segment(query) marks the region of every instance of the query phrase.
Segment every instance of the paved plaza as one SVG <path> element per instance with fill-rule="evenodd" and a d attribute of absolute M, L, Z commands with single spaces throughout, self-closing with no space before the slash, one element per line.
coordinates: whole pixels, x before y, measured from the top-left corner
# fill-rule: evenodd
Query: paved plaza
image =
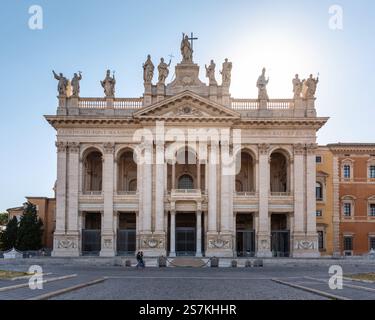
<path fill-rule="evenodd" d="M 338 299 L 375 300 L 375 283 L 368 283 L 345 280 L 343 290 L 331 290 L 328 285 L 329 273 L 329 266 L 321 263 L 306 263 L 302 264 L 290 263 L 272 263 L 260 268 L 149 268 L 142 270 L 117 266 L 104 266 L 81 264 L 73 264 L 69 265 L 45 263 L 43 269 L 45 282 L 42 290 L 29 290 L 27 279 L 11 280 L 0 280 L 0 300 L 7 300 L 19 299 L 88 300 L 196 300 L 317 300 Z M 344 275 L 373 272 L 375 268 L 373 263 L 342 264 Z M 21 263 L 1 264 L 0 269 L 5 270 L 27 271 L 29 266 L 26 261 Z M 340 265 L 340 261 L 332 261 L 332 264 Z"/>

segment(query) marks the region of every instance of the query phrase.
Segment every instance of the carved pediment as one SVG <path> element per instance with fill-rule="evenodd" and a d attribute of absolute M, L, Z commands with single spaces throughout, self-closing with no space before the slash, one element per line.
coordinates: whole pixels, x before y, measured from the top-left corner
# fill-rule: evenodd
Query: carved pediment
<path fill-rule="evenodd" d="M 142 119 L 157 119 L 161 120 L 174 119 L 201 119 L 205 120 L 212 119 L 235 119 L 240 118 L 240 115 L 236 112 L 224 106 L 195 94 L 189 91 L 186 91 L 182 93 L 140 110 L 133 115 L 135 118 Z"/>

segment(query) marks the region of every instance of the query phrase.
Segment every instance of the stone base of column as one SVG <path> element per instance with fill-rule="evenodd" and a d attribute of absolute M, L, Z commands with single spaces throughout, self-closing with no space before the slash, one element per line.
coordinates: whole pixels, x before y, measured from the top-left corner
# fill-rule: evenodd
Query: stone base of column
<path fill-rule="evenodd" d="M 258 234 L 257 241 L 257 248 L 256 257 L 261 258 L 270 258 L 272 257 L 271 244 L 271 236 L 268 232 L 267 234 Z"/>
<path fill-rule="evenodd" d="M 141 233 L 139 239 L 139 251 L 142 251 L 145 257 L 153 257 L 166 256 L 166 236 L 165 232 L 157 232 L 153 233 Z"/>
<path fill-rule="evenodd" d="M 231 233 L 226 233 L 208 232 L 206 236 L 207 238 L 205 256 L 208 257 L 233 257 L 233 237 Z"/>
<path fill-rule="evenodd" d="M 115 237 L 113 233 L 112 232 L 110 233 L 102 233 L 101 238 L 101 247 L 100 256 L 103 257 L 112 257 L 116 256 L 116 250 Z"/>
<path fill-rule="evenodd" d="M 54 238 L 54 245 L 53 250 L 51 255 L 54 257 L 79 257 L 80 255 L 80 247 L 79 242 L 80 238 L 78 233 L 70 234 L 64 234 L 66 233 L 59 234 L 55 233 Z"/>
<path fill-rule="evenodd" d="M 293 238 L 293 246 L 292 257 L 297 258 L 315 258 L 320 257 L 320 254 L 318 246 L 318 235 L 314 233 L 315 234 L 298 235 L 294 235 Z"/>

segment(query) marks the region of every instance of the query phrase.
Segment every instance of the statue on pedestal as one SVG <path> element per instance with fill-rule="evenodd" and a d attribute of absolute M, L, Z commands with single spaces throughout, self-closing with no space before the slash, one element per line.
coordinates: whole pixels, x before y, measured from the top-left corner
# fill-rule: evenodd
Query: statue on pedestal
<path fill-rule="evenodd" d="M 257 82 L 258 94 L 258 99 L 260 100 L 264 100 L 268 101 L 269 99 L 267 91 L 267 85 L 269 82 L 269 78 L 266 80 L 265 74 L 266 70 L 267 69 L 263 68 L 262 73 L 259 77 Z"/>
<path fill-rule="evenodd" d="M 294 99 L 299 99 L 301 98 L 302 88 L 303 83 L 302 82 L 300 79 L 298 74 L 296 74 L 294 79 L 292 80 L 293 86 Z"/>
<path fill-rule="evenodd" d="M 68 80 L 67 80 L 62 73 L 56 74 L 54 70 L 52 71 L 55 79 L 58 80 L 58 90 L 59 96 L 66 96 L 67 94 Z"/>
<path fill-rule="evenodd" d="M 151 56 L 149 55 L 148 54 L 146 62 L 143 65 L 144 72 L 143 73 L 144 83 L 151 83 L 153 78 L 154 72 L 155 67 L 154 66 L 151 60 Z"/>
<path fill-rule="evenodd" d="M 82 73 L 80 70 L 77 75 L 77 73 L 74 73 L 74 76 L 71 81 L 72 91 L 73 98 L 74 97 L 79 97 L 80 89 L 80 80 L 82 80 Z"/>
<path fill-rule="evenodd" d="M 206 72 L 206 76 L 209 80 L 209 85 L 217 85 L 217 83 L 215 77 L 215 73 L 216 63 L 215 65 L 214 60 L 211 60 L 210 64 L 207 68 L 207 65 L 205 65 Z"/>
<path fill-rule="evenodd" d="M 169 74 L 169 68 L 171 64 L 171 59 L 167 65 L 164 61 L 164 58 L 161 58 L 160 65 L 159 63 L 158 70 L 159 75 L 158 79 L 158 83 L 161 84 L 165 84 L 165 82 Z"/>
<path fill-rule="evenodd" d="M 222 76 L 222 84 L 223 86 L 227 86 L 229 87 L 231 83 L 231 76 L 232 66 L 232 62 L 228 62 L 228 60 L 226 57 L 225 61 L 222 66 L 222 71 L 220 71 L 220 73 Z"/>
<path fill-rule="evenodd" d="M 110 76 L 110 70 L 107 70 L 105 79 L 102 81 L 101 82 L 102 88 L 103 86 L 104 90 L 105 97 L 114 97 L 115 93 L 115 86 L 116 82 L 114 72 L 113 73 L 113 77 Z"/>
<path fill-rule="evenodd" d="M 182 63 L 192 63 L 193 61 L 193 50 L 190 43 L 188 35 L 183 34 L 183 38 L 181 44 L 181 53 L 183 58 Z"/>
<path fill-rule="evenodd" d="M 304 98 L 307 99 L 314 99 L 317 87 L 317 85 L 319 81 L 319 77 L 315 78 L 317 79 L 314 79 L 312 73 L 308 79 L 303 81 L 304 90 Z"/>

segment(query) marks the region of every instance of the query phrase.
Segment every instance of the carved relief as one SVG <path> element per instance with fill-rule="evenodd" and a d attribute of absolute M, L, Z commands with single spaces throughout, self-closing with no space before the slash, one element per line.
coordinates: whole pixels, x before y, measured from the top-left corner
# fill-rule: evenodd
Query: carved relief
<path fill-rule="evenodd" d="M 110 142 L 106 143 L 104 143 L 103 148 L 105 153 L 108 154 L 113 154 L 115 148 L 115 144 Z"/>
<path fill-rule="evenodd" d="M 227 239 L 223 239 L 219 237 L 217 238 L 212 238 L 208 240 L 208 247 L 211 249 L 231 249 L 231 241 Z"/>
<path fill-rule="evenodd" d="M 104 239 L 104 248 L 107 249 L 111 249 L 113 248 L 113 244 L 112 239 Z"/>
<path fill-rule="evenodd" d="M 163 238 L 147 237 L 145 237 L 141 239 L 142 248 L 159 249 L 164 249 L 165 247 L 165 242 Z"/>
<path fill-rule="evenodd" d="M 310 143 L 312 144 L 307 144 L 306 146 L 307 154 L 310 155 L 314 155 L 318 147 L 318 144 L 314 143 Z"/>
<path fill-rule="evenodd" d="M 317 246 L 315 241 L 301 240 L 300 240 L 295 242 L 295 249 L 298 250 L 315 250 Z"/>
<path fill-rule="evenodd" d="M 174 114 L 176 116 L 194 116 L 201 117 L 205 115 L 199 110 L 188 105 L 184 105 L 186 106 L 182 106 L 175 111 Z"/>
<path fill-rule="evenodd" d="M 72 239 L 61 239 L 63 240 L 58 240 L 57 247 L 59 249 L 74 249 L 78 247 L 77 242 L 76 240 Z"/>

